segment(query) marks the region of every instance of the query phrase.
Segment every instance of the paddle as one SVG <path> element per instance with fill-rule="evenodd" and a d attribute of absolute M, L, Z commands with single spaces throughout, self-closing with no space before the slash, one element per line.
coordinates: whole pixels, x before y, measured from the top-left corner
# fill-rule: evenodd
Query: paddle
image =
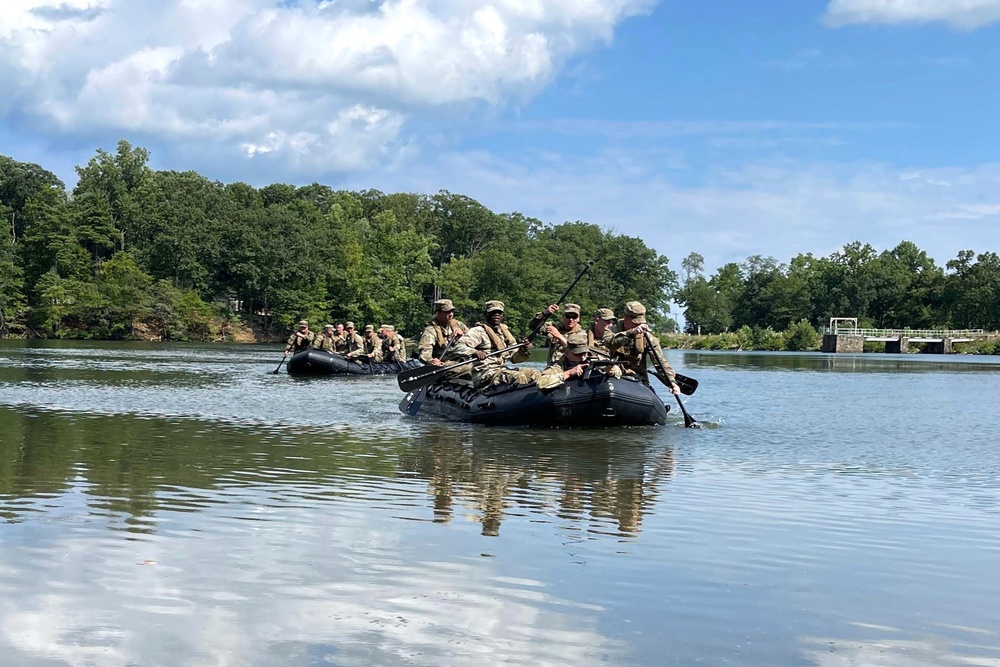
<path fill-rule="evenodd" d="M 286 359 L 287 359 L 288 354 L 282 358 L 277 367 L 272 371 L 272 374 L 279 374 L 280 369 L 283 364 L 284 364 Z"/>
<path fill-rule="evenodd" d="M 292 350 L 287 351 L 285 355 L 279 363 L 278 365 L 272 373 L 273 374 L 279 374 L 280 368 L 284 364 L 286 360 L 290 355 L 294 354 L 294 343 Z"/>
<path fill-rule="evenodd" d="M 675 395 L 675 397 L 684 417 L 685 428 L 700 428 L 700 424 L 688 413 L 679 395 Z M 651 353 L 654 364 L 660 375 L 661 379 L 669 377 L 659 359 L 659 354 Z M 650 333 L 646 330 L 644 333 L 647 343 L 651 348 L 656 345 Z"/>
<path fill-rule="evenodd" d="M 474 358 L 455 364 L 447 366 L 436 366 L 428 365 L 404 371 L 397 375 L 397 382 L 400 389 L 405 392 L 413 391 L 434 382 L 446 374 L 464 366 L 476 363 L 521 347 L 525 343 L 530 343 L 544 326 L 550 314 L 545 312 L 543 317 L 528 336 L 521 342 L 486 355 L 483 360 Z M 593 264 L 593 260 L 589 260 L 581 271 L 556 302 L 559 306 Z"/>

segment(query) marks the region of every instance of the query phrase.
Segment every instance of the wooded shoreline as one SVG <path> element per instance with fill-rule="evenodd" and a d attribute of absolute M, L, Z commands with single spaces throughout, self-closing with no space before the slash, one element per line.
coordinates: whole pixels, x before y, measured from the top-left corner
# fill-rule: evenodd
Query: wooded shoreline
<path fill-rule="evenodd" d="M 0 218 L 10 223 L 0 235 L 0 336 L 70 339 L 264 342 L 283 340 L 295 321 L 389 323 L 412 336 L 425 326 L 433 300 L 446 296 L 454 302 L 458 319 L 474 324 L 486 299 L 501 299 L 515 328 L 561 293 L 567 279 L 590 259 L 595 265 L 570 296 L 585 314 L 637 300 L 645 304 L 650 323 L 659 331 L 677 331 L 670 305 L 683 309 L 686 333 L 710 335 L 689 345 L 703 349 L 815 350 L 819 328 L 832 317 L 855 317 L 861 327 L 931 329 L 1000 329 L 1000 255 L 964 250 L 942 267 L 909 240 L 881 253 L 868 244 L 852 242 L 825 258 L 801 253 L 786 264 L 758 254 L 706 274 L 702 256 L 693 251 L 681 261 L 681 276 L 640 238 L 622 235 L 581 220 L 551 224 L 517 213 L 495 213 L 471 198 L 443 191 L 433 195 L 335 190 L 318 182 L 304 187 L 278 183 L 259 188 L 242 183 L 222 184 L 192 172 L 154 171 L 147 166 L 149 152 L 120 141 L 115 154 L 102 150 L 77 171 L 80 179 L 72 191 L 45 168 L 0 156 Z"/>

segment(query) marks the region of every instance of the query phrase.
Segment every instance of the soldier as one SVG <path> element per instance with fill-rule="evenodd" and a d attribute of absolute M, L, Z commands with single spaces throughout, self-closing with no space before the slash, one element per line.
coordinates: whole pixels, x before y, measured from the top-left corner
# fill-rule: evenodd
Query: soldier
<path fill-rule="evenodd" d="M 396 333 L 394 325 L 386 324 L 382 324 L 381 328 L 383 336 L 383 359 L 386 363 L 395 361 L 402 362 L 406 361 L 405 341 Z"/>
<path fill-rule="evenodd" d="M 350 359 L 367 360 L 368 363 L 378 363 L 382 362 L 382 341 L 377 336 L 373 325 L 366 325 L 364 329 L 363 343 L 362 347 L 346 355 Z"/>
<path fill-rule="evenodd" d="M 593 323 L 586 331 L 588 338 L 588 344 L 594 350 L 608 354 L 608 345 L 614 334 L 613 325 L 616 318 L 613 312 L 610 308 L 599 308 L 594 315 Z"/>
<path fill-rule="evenodd" d="M 524 384 L 536 379 L 540 374 L 537 370 L 507 368 L 505 363 L 508 359 L 513 363 L 525 362 L 529 357 L 530 343 L 525 342 L 513 350 L 487 358 L 488 354 L 516 345 L 518 341 L 503 322 L 505 308 L 503 302 L 496 300 L 486 301 L 484 308 L 485 323 L 481 322 L 470 328 L 458 341 L 446 357 L 448 359 L 475 356 L 482 362 L 472 366 L 472 380 L 474 387 L 480 388 L 492 385 L 510 383 Z"/>
<path fill-rule="evenodd" d="M 346 356 L 364 347 L 364 341 L 362 337 L 356 333 L 354 323 L 349 321 L 344 324 L 344 334 L 342 346 L 340 352 Z"/>
<path fill-rule="evenodd" d="M 336 323 L 334 343 L 335 352 L 340 353 L 345 353 L 346 341 L 345 328 L 343 323 Z"/>
<path fill-rule="evenodd" d="M 451 299 L 442 299 L 434 302 L 434 316 L 422 333 L 418 343 L 418 357 L 422 362 L 437 366 L 441 365 L 440 357 L 451 341 L 457 341 L 462 335 L 468 331 L 468 327 L 460 321 L 454 319 L 454 307 Z"/>
<path fill-rule="evenodd" d="M 559 362 L 562 357 L 568 335 L 582 330 L 579 322 L 581 309 L 579 305 L 570 303 L 563 308 L 563 321 L 559 323 L 546 325 L 545 330 L 549 340 L 548 356 L 547 360 L 549 366 Z M 535 316 L 535 321 L 544 315 L 538 312 Z"/>
<path fill-rule="evenodd" d="M 334 353 L 336 336 L 334 324 L 326 324 L 320 334 L 316 335 L 312 344 L 312 348 Z"/>
<path fill-rule="evenodd" d="M 638 300 L 625 304 L 625 314 L 618 327 L 619 331 L 612 336 L 608 348 L 611 353 L 621 357 L 626 369 L 639 375 L 645 384 L 649 384 L 646 360 L 648 355 L 654 355 L 666 373 L 665 377 L 656 369 L 654 373 L 674 395 L 680 395 L 680 389 L 675 380 L 675 373 L 663 356 L 658 339 L 650 335 L 647 340 L 648 326 L 646 322 L 646 309 Z"/>
<path fill-rule="evenodd" d="M 559 360 L 545 369 L 536 381 L 538 388 L 543 390 L 555 388 L 563 384 L 571 378 L 582 377 L 586 371 L 591 354 L 587 333 L 581 330 L 570 333 L 565 339 L 565 343 Z M 621 370 L 616 366 L 611 366 L 608 370 L 608 375 L 616 378 L 621 377 Z"/>
<path fill-rule="evenodd" d="M 314 339 L 315 335 L 309 328 L 309 324 L 307 320 L 302 320 L 298 322 L 297 331 L 293 332 L 287 340 L 284 355 L 286 357 L 291 353 L 296 353 L 308 349 Z"/>

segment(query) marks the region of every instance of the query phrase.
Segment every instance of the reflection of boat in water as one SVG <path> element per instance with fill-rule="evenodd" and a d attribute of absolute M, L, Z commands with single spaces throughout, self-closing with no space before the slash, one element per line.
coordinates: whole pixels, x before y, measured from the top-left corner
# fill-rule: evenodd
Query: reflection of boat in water
<path fill-rule="evenodd" d="M 399 410 L 409 416 L 423 415 L 488 425 L 578 426 L 592 427 L 658 425 L 666 423 L 668 409 L 650 387 L 633 378 L 612 379 L 602 374 L 595 374 L 588 379 L 580 378 L 543 392 L 534 385 L 501 385 L 480 390 L 474 389 L 467 381 L 451 380 L 434 383 L 408 393 L 400 403 Z"/>
<path fill-rule="evenodd" d="M 522 521 L 516 517 L 529 517 L 529 523 L 556 521 L 581 540 L 596 534 L 631 537 L 640 533 L 644 515 L 652 510 L 660 494 L 661 485 L 674 475 L 673 448 L 661 442 L 664 430 L 635 430 L 625 438 L 608 438 L 601 432 L 552 430 L 542 432 L 517 429 L 499 431 L 456 427 L 452 425 L 428 425 L 409 445 L 399 464 L 399 470 L 411 471 L 428 480 L 434 523 L 449 523 L 457 516 L 479 522 L 483 536 L 498 536 L 503 521 Z"/>
<path fill-rule="evenodd" d="M 362 361 L 350 360 L 340 354 L 314 349 L 309 349 L 297 353 L 288 360 L 287 367 L 288 373 L 292 375 L 313 376 L 340 375 L 394 375 L 404 370 L 415 368 L 424 365 L 419 360 L 413 359 L 402 362 L 369 363 Z"/>

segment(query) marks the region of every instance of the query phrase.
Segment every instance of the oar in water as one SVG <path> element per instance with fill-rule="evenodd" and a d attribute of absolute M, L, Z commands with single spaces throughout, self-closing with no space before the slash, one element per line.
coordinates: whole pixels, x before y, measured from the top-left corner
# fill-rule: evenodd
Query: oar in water
<path fill-rule="evenodd" d="M 700 424 L 687 411 L 679 395 L 675 395 L 675 397 L 684 417 L 685 428 L 700 428 Z M 651 353 L 654 365 L 663 379 L 669 377 L 659 359 L 659 354 Z M 655 346 L 652 336 L 647 330 L 644 334 L 648 345 L 651 347 Z"/>
<path fill-rule="evenodd" d="M 428 365 L 405 371 L 397 375 L 397 382 L 400 389 L 405 392 L 410 392 L 432 383 L 447 374 L 458 368 L 483 361 L 488 358 L 519 348 L 526 343 L 530 343 L 545 325 L 550 313 L 545 313 L 543 318 L 523 341 L 515 345 L 487 354 L 483 360 L 474 358 L 448 366 L 436 366 Z M 559 306 L 579 281 L 594 263 L 590 259 L 582 270 L 555 303 Z"/>
<path fill-rule="evenodd" d="M 272 372 L 272 374 L 279 374 L 280 369 L 281 367 L 285 362 L 288 356 L 288 354 L 286 354 L 279 363 L 277 367 Z"/>

